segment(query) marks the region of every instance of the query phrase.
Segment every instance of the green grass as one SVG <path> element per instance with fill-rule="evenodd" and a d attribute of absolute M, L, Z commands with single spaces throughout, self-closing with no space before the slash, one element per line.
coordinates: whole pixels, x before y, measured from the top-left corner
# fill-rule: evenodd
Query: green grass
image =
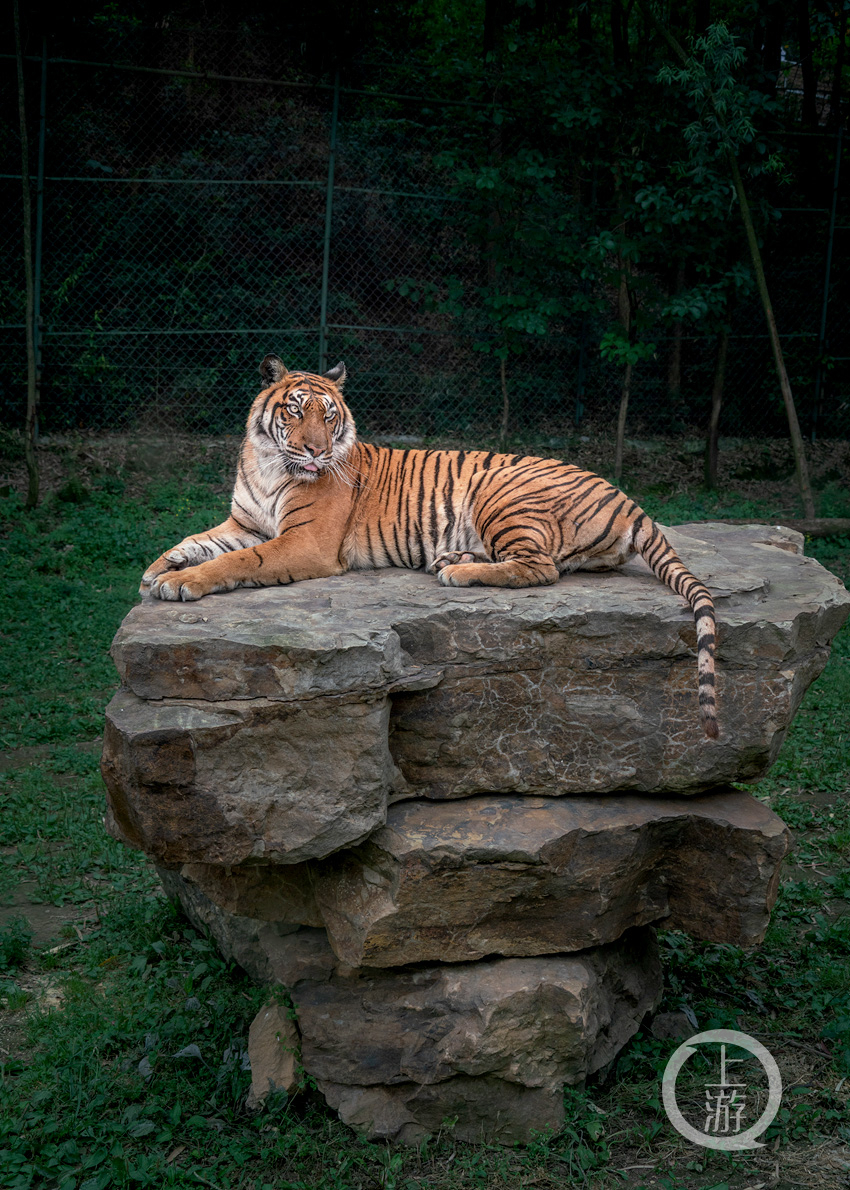
<path fill-rule="evenodd" d="M 17 495 L 0 497 L 6 580 L 3 586 L 0 738 L 9 758 L 0 779 L 0 899 L 8 905 L 24 887 L 28 906 L 60 907 L 78 917 L 59 944 L 34 943 L 18 909 L 0 930 L 0 1188 L 11 1190 L 104 1190 L 108 1187 L 183 1186 L 282 1190 L 369 1187 L 412 1190 L 516 1186 L 743 1187 L 763 1180 L 757 1157 L 705 1153 L 676 1140 L 659 1105 L 660 1074 L 675 1043 L 640 1032 L 603 1083 L 567 1091 L 567 1124 L 560 1135 L 517 1150 L 461 1144 L 450 1132 L 414 1151 L 362 1142 L 337 1121 L 310 1087 L 288 1100 L 282 1095 L 255 1116 L 243 1107 L 250 1079 L 243 1062 L 249 1022 L 270 993 L 254 986 L 174 913 L 145 859 L 110 839 L 102 828 L 103 792 L 97 766 L 103 708 L 116 682 L 107 647 L 133 600 L 143 566 L 182 535 L 220 520 L 227 504 L 218 473 L 200 458 L 183 481 L 145 483 L 129 470 L 84 483 L 66 479 L 35 513 L 24 513 Z M 798 1085 L 789 1089 L 769 1139 L 790 1171 L 816 1144 L 850 1142 L 846 1089 L 835 1090 L 850 1071 L 850 780 L 847 773 L 846 707 L 850 704 L 850 629 L 843 630 L 824 675 L 810 690 L 772 774 L 754 790 L 786 818 L 796 837 L 795 867 L 789 867 L 766 942 L 754 951 L 695 942 L 680 933 L 662 936 L 668 984 L 661 1010 L 691 1012 L 701 1028 L 736 1027 L 758 1034 L 775 1052 L 800 1060 Z M 770 518 L 770 511 L 736 497 L 634 492 L 665 523 L 722 515 Z M 811 541 L 807 549 L 847 580 L 850 575 L 850 541 Z"/>

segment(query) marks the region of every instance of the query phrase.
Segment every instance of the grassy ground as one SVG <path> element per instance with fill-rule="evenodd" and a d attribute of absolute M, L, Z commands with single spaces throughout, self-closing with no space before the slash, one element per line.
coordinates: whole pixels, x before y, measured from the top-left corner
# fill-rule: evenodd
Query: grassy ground
<path fill-rule="evenodd" d="M 673 1189 L 850 1186 L 850 872 L 850 812 L 846 708 L 850 700 L 850 628 L 838 637 L 828 669 L 808 695 L 777 765 L 755 791 L 782 815 L 795 832 L 796 845 L 766 942 L 755 951 L 696 943 L 677 933 L 663 936 L 668 985 L 662 1011 L 686 1013 L 701 1028 L 738 1027 L 764 1040 L 781 1066 L 786 1096 L 765 1148 L 740 1157 L 705 1153 L 677 1137 L 659 1105 L 660 1073 L 676 1044 L 641 1031 L 602 1082 L 567 1094 L 567 1125 L 560 1135 L 514 1151 L 462 1144 L 446 1129 L 440 1138 L 416 1152 L 360 1142 L 333 1117 L 311 1089 L 253 1115 L 243 1108 L 250 1076 L 242 1067 L 248 1024 L 267 995 L 217 956 L 167 905 L 145 860 L 104 835 L 98 759 L 103 708 L 116 682 L 107 646 L 134 597 L 143 565 L 187 532 L 215 523 L 226 506 L 235 441 L 149 443 L 116 441 L 55 443 L 45 454 L 46 498 L 36 513 L 21 512 L 19 460 L 9 457 L 0 496 L 6 579 L 0 592 L 2 622 L 0 832 L 0 1188 L 90 1190 L 112 1187 L 327 1188 L 650 1187 Z M 786 447 L 768 442 L 726 453 L 721 498 L 699 489 L 700 459 L 687 448 L 629 451 L 624 487 L 665 523 L 725 515 L 771 520 L 798 514 Z M 822 515 L 848 515 L 848 448 L 822 443 L 812 460 Z M 850 582 L 850 539 L 810 542 L 808 551 Z M 569 457 L 605 470 L 609 444 L 576 442 Z"/>

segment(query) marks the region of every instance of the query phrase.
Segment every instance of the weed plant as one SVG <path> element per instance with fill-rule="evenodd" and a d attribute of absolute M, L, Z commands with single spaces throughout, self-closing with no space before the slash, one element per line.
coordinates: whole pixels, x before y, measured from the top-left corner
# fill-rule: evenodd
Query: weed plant
<path fill-rule="evenodd" d="M 14 491 L 0 497 L 5 578 L 2 590 L 2 742 L 5 758 L 0 787 L 0 897 L 9 908 L 0 935 L 0 1186 L 5 1190 L 105 1190 L 109 1187 L 216 1187 L 225 1190 L 318 1190 L 597 1186 L 734 1189 L 759 1184 L 809 1185 L 808 1171 L 834 1162 L 838 1187 L 850 1139 L 847 1087 L 850 1076 L 850 814 L 846 709 L 850 702 L 850 629 L 839 634 L 826 672 L 809 692 L 773 772 L 754 790 L 789 822 L 797 841 L 765 944 L 751 950 L 695 942 L 680 933 L 662 935 L 667 985 L 662 1011 L 684 1013 L 694 1028 L 738 1027 L 763 1039 L 782 1066 L 787 1090 L 765 1150 L 741 1155 L 712 1154 L 687 1144 L 670 1128 L 659 1102 L 661 1071 L 676 1044 L 641 1030 L 602 1081 L 567 1091 L 565 1129 L 520 1150 L 459 1143 L 448 1120 L 440 1137 L 415 1151 L 362 1142 L 337 1121 L 310 1087 L 289 1099 L 280 1094 L 256 1115 L 246 1110 L 248 1024 L 271 993 L 255 986 L 180 918 L 163 896 L 148 861 L 105 835 L 98 760 L 103 708 L 117 681 L 107 652 L 112 636 L 135 598 L 140 572 L 165 546 L 220 519 L 227 506 L 227 480 L 201 455 L 179 466 L 180 479 L 145 481 L 131 465 L 78 479 L 65 474 L 37 512 L 25 513 Z M 664 523 L 726 515 L 770 518 L 770 510 L 730 495 L 643 493 L 632 483 L 633 494 Z M 850 575 L 850 543 L 846 538 L 809 543 L 807 549 L 846 580 Z M 60 938 L 35 940 L 27 921 L 40 911 L 71 919 Z"/>

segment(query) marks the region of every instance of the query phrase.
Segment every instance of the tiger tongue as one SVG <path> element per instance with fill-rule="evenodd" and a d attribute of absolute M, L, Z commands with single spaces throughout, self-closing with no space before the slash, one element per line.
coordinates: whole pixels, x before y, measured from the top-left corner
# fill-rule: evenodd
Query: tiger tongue
<path fill-rule="evenodd" d="M 318 472 L 318 467 L 313 463 L 304 464 L 304 470 L 312 472 Z"/>

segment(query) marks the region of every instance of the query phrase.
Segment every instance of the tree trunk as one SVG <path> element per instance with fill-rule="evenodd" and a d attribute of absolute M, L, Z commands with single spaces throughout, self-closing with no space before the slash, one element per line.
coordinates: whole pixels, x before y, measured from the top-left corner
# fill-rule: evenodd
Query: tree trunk
<path fill-rule="evenodd" d="M 488 55 L 496 51 L 501 41 L 505 18 L 505 0 L 485 0 L 482 45 L 484 62 L 487 62 Z"/>
<path fill-rule="evenodd" d="M 711 22 L 710 5 L 709 0 L 695 0 L 694 6 L 693 29 L 693 35 L 695 39 L 704 36 L 708 27 Z"/>
<path fill-rule="evenodd" d="M 732 152 L 728 151 L 727 155 L 746 233 L 760 297 L 765 315 L 776 368 L 788 420 L 790 435 L 794 452 L 798 483 L 805 517 L 812 520 L 815 516 L 814 501 L 809 477 L 804 445 L 797 416 L 796 409 L 766 282 L 761 255 L 749 208 L 748 202 L 737 160 Z"/>
<path fill-rule="evenodd" d="M 705 462 L 705 486 L 712 491 L 717 487 L 719 423 L 724 386 L 726 363 L 730 331 L 728 327 L 724 327 L 719 336 L 718 341 L 716 363 L 712 389 L 710 417 L 706 443 Z"/>
<path fill-rule="evenodd" d="M 491 288 L 496 287 L 499 271 L 498 264 L 502 234 L 502 214 L 498 199 L 494 199 L 488 215 L 488 231 L 487 254 L 485 265 L 486 284 Z M 489 143 L 490 153 L 490 163 L 497 171 L 502 165 L 502 128 L 494 121 L 491 126 Z"/>
<path fill-rule="evenodd" d="M 25 507 L 30 510 L 37 506 L 39 499 L 39 472 L 37 452 L 37 379 L 34 331 L 34 288 L 32 238 L 32 217 L 28 141 L 25 110 L 25 95 L 19 0 L 14 1 L 14 20 L 22 164 L 23 246 L 26 301 L 27 393 L 27 408 L 25 426 L 25 451 L 28 485 Z"/>
<path fill-rule="evenodd" d="M 618 416 L 616 437 L 614 475 L 616 483 L 620 482 L 622 471 L 625 429 L 631 384 L 633 364 L 629 362 L 625 367 Z M 626 339 L 631 342 L 632 316 L 632 296 L 629 289 L 630 262 L 620 257 L 619 261 L 620 271 L 620 281 L 618 293 L 618 314 Z M 616 173 L 617 184 L 618 206 L 622 207 L 619 173 Z"/>
<path fill-rule="evenodd" d="M 773 0 L 773 3 L 768 5 L 764 14 L 764 28 L 763 61 L 766 84 L 765 89 L 767 93 L 774 94 L 778 77 L 782 62 L 782 47 L 785 18 L 784 5 L 778 0 Z"/>
<path fill-rule="evenodd" d="M 632 373 L 632 364 L 628 363 L 625 368 L 618 417 L 615 454 L 614 475 L 615 482 L 619 485 L 622 475 L 625 429 L 629 399 Z"/>

